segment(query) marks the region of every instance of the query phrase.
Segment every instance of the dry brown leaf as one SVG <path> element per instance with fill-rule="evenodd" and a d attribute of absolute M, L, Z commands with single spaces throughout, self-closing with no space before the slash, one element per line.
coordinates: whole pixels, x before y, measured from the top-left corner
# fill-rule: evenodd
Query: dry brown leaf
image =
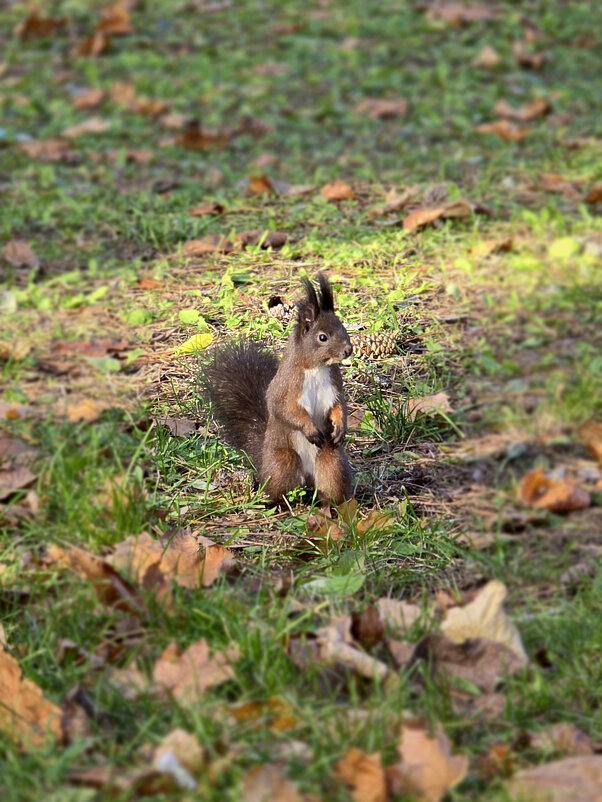
<path fill-rule="evenodd" d="M 156 425 L 162 425 L 169 429 L 172 435 L 179 437 L 183 437 L 197 430 L 197 421 L 195 420 L 184 418 L 173 418 L 168 417 L 164 418 L 152 419 Z"/>
<path fill-rule="evenodd" d="M 80 354 L 87 357 L 98 358 L 108 355 L 113 355 L 121 353 L 129 349 L 130 345 L 129 341 L 124 339 L 119 340 L 111 338 L 95 338 L 88 340 L 53 340 L 51 344 L 52 351 L 61 355 L 68 354 Z"/>
<path fill-rule="evenodd" d="M 180 728 L 176 728 L 165 736 L 158 747 L 153 751 L 152 765 L 155 770 L 170 774 L 174 777 L 178 786 L 192 790 L 197 786 L 195 778 L 200 777 L 207 767 L 207 758 L 203 749 L 194 735 Z"/>
<path fill-rule="evenodd" d="M 66 412 L 68 420 L 73 423 L 84 422 L 92 422 L 98 419 L 106 408 L 106 405 L 93 399 L 83 399 L 78 402 L 66 405 Z"/>
<path fill-rule="evenodd" d="M 406 407 L 407 416 L 410 420 L 414 420 L 418 414 L 422 414 L 430 416 L 436 415 L 442 413 L 446 414 L 453 411 L 446 393 L 442 391 L 433 395 L 419 398 L 408 399 Z"/>
<path fill-rule="evenodd" d="M 483 638 L 470 638 L 459 644 L 439 633 L 430 633 L 422 638 L 416 645 L 412 660 L 423 660 L 431 667 L 436 677 L 451 678 L 460 678 L 472 683 L 485 693 L 493 693 L 502 678 L 518 672 L 524 665 L 524 661 L 520 658 L 504 644 Z"/>
<path fill-rule="evenodd" d="M 436 20 L 441 20 L 454 27 L 473 23 L 494 20 L 497 16 L 497 9 L 491 5 L 475 3 L 470 4 L 453 0 L 436 0 L 430 6 L 427 15 L 429 19 Z"/>
<path fill-rule="evenodd" d="M 45 162 L 53 163 L 72 160 L 77 155 L 72 152 L 70 143 L 60 139 L 49 139 L 45 140 L 22 143 L 19 146 L 20 150 L 31 158 L 38 159 Z"/>
<path fill-rule="evenodd" d="M 330 202 L 335 202 L 355 199 L 355 193 L 349 184 L 341 180 L 337 180 L 322 187 L 320 191 L 321 195 L 326 198 Z"/>
<path fill-rule="evenodd" d="M 493 110 L 495 116 L 501 117 L 521 122 L 528 122 L 544 116 L 552 110 L 552 106 L 548 100 L 541 98 L 537 98 L 517 108 L 512 107 L 503 99 L 497 102 Z"/>
<path fill-rule="evenodd" d="M 228 706 L 225 711 L 238 723 L 252 724 L 252 729 L 268 729 L 272 731 L 285 732 L 292 730 L 299 725 L 299 721 L 288 704 L 278 697 L 273 697 L 265 701 L 261 701 L 237 703 Z"/>
<path fill-rule="evenodd" d="M 246 184 L 245 189 L 246 194 L 259 196 L 269 194 L 267 195 L 277 194 L 277 191 L 272 180 L 265 174 L 251 175 Z"/>
<path fill-rule="evenodd" d="M 372 210 L 368 213 L 368 217 L 372 219 L 383 216 L 387 214 L 398 212 L 410 203 L 415 200 L 420 192 L 420 188 L 416 186 L 407 189 L 399 195 L 395 192 L 387 196 L 385 204 Z"/>
<path fill-rule="evenodd" d="M 10 402 L 0 401 L 0 420 L 20 420 L 32 417 L 38 414 L 38 410 L 33 407 L 28 406 L 15 402 Z"/>
<path fill-rule="evenodd" d="M 51 36 L 65 26 L 66 22 L 65 17 L 43 17 L 34 11 L 22 22 L 15 27 L 15 35 L 23 41 L 39 38 L 46 38 Z"/>
<path fill-rule="evenodd" d="M 98 88 L 92 88 L 78 94 L 75 98 L 74 103 L 74 107 L 79 110 L 90 110 L 95 109 L 103 103 L 107 96 L 105 90 Z"/>
<path fill-rule="evenodd" d="M 359 536 L 363 536 L 368 532 L 374 530 L 380 530 L 385 528 L 391 524 L 391 520 L 394 513 L 392 510 L 384 510 L 374 509 L 364 518 L 357 523 L 356 527 L 356 531 Z"/>
<path fill-rule="evenodd" d="M 211 129 L 201 126 L 197 120 L 192 120 L 186 124 L 183 131 L 175 140 L 176 144 L 188 150 L 195 151 L 204 151 L 211 148 L 223 148 L 230 140 L 233 134 L 232 130 L 224 128 L 220 129 Z"/>
<path fill-rule="evenodd" d="M 292 782 L 286 776 L 284 767 L 277 764 L 266 764 L 251 768 L 245 773 L 242 783 L 242 798 L 246 802 L 303 802 L 303 799 Z"/>
<path fill-rule="evenodd" d="M 36 480 L 36 476 L 27 467 L 18 465 L 10 468 L 0 468 L 0 500 L 9 497 L 15 492 L 24 488 L 30 485 Z"/>
<path fill-rule="evenodd" d="M 493 254 L 509 252 L 513 250 L 513 239 L 509 237 L 504 239 L 485 240 L 472 247 L 470 251 L 471 255 L 475 258 L 485 258 Z"/>
<path fill-rule="evenodd" d="M 397 668 L 406 668 L 410 663 L 413 656 L 415 644 L 395 639 L 388 638 L 385 640 L 386 646 L 394 661 Z"/>
<path fill-rule="evenodd" d="M 226 208 L 220 203 L 214 202 L 212 203 L 194 207 L 188 210 L 188 214 L 194 217 L 198 217 L 206 215 L 217 216 L 226 213 Z"/>
<path fill-rule="evenodd" d="M 542 68 L 546 61 L 546 56 L 542 53 L 534 53 L 529 51 L 527 44 L 523 41 L 518 41 L 514 43 L 512 50 L 514 56 L 519 65 L 526 68 L 538 70 Z"/>
<path fill-rule="evenodd" d="M 442 632 L 452 640 L 458 643 L 462 643 L 470 638 L 483 638 L 504 644 L 519 657 L 524 665 L 529 662 L 519 633 L 513 622 L 507 617 L 502 608 L 503 603 L 507 595 L 507 589 L 503 583 L 493 580 L 483 587 L 471 602 L 461 607 L 456 607 L 449 610 L 441 626 Z"/>
<path fill-rule="evenodd" d="M 285 232 L 277 231 L 267 231 L 263 229 L 255 229 L 238 234 L 236 239 L 242 242 L 244 246 L 259 246 L 263 249 L 272 248 L 278 249 L 283 247 L 287 243 L 288 236 Z"/>
<path fill-rule="evenodd" d="M 393 99 L 366 98 L 358 103 L 354 110 L 356 114 L 365 115 L 373 119 L 391 119 L 397 117 L 405 117 L 409 109 L 409 103 L 403 98 Z"/>
<path fill-rule="evenodd" d="M 347 752 L 344 758 L 335 765 L 335 775 L 353 789 L 352 798 L 357 802 L 387 802 L 388 796 L 386 777 L 380 753 L 367 754 L 352 746 Z"/>
<path fill-rule="evenodd" d="M 118 0 L 101 9 L 101 20 L 98 24 L 96 30 L 106 33 L 116 35 L 127 35 L 133 32 L 130 20 L 130 13 L 128 3 L 124 0 Z"/>
<path fill-rule="evenodd" d="M 107 606 L 127 612 L 137 614 L 145 611 L 145 605 L 137 589 L 133 586 L 107 561 L 82 549 L 73 547 L 66 550 L 54 545 L 50 545 L 47 550 L 46 562 L 51 565 L 56 565 L 68 567 L 84 579 L 90 581 L 101 603 Z"/>
<path fill-rule="evenodd" d="M 483 134 L 494 134 L 506 141 L 518 143 L 531 134 L 532 129 L 525 126 L 519 126 L 505 119 L 489 123 L 483 124 L 476 127 L 475 132 Z"/>
<path fill-rule="evenodd" d="M 75 56 L 94 57 L 107 53 L 111 49 L 112 41 L 108 32 L 96 29 L 91 35 L 80 43 L 75 50 Z"/>
<path fill-rule="evenodd" d="M 387 773 L 391 789 L 396 794 L 415 794 L 417 798 L 426 802 L 440 802 L 449 790 L 458 785 L 467 774 L 469 763 L 468 756 L 453 756 L 451 745 L 440 724 L 438 724 L 431 738 L 422 719 L 403 722 L 401 730 L 401 742 L 398 748 L 402 761 L 388 768 Z"/>
<path fill-rule="evenodd" d="M 501 62 L 501 58 L 496 50 L 487 44 L 474 59 L 472 63 L 476 68 L 495 69 Z"/>
<path fill-rule="evenodd" d="M 439 207 L 435 208 L 420 208 L 413 211 L 404 218 L 403 223 L 403 229 L 414 232 L 426 226 L 443 217 L 444 211 L 444 207 Z"/>
<path fill-rule="evenodd" d="M 589 190 L 585 200 L 587 204 L 593 205 L 602 203 L 602 182 L 597 182 L 592 185 Z"/>
<path fill-rule="evenodd" d="M 379 613 L 385 624 L 392 629 L 402 633 L 407 632 L 420 617 L 422 613 L 420 606 L 389 598 L 381 598 L 377 602 Z"/>
<path fill-rule="evenodd" d="M 188 241 L 182 247 L 182 255 L 188 258 L 200 256 L 210 253 L 230 253 L 236 248 L 234 243 L 222 235 L 206 235 L 205 237 Z"/>
<path fill-rule="evenodd" d="M 510 799 L 519 802 L 587 802 L 600 802 L 602 798 L 602 755 L 594 755 L 567 758 L 520 771 L 512 779 L 506 787 Z"/>
<path fill-rule="evenodd" d="M 48 734 L 60 740 L 62 734 L 61 725 L 62 712 L 59 707 L 45 698 L 41 689 L 32 681 L 23 677 L 19 663 L 0 645 L 0 731 L 26 748 L 43 746 Z"/>
<path fill-rule="evenodd" d="M 574 725 L 564 722 L 555 724 L 550 725 L 537 732 L 529 734 L 529 744 L 534 749 L 547 752 L 559 752 L 570 755 L 594 755 L 594 746 L 590 737 Z"/>
<path fill-rule="evenodd" d="M 206 689 L 221 684 L 235 676 L 231 664 L 239 659 L 239 652 L 234 646 L 210 656 L 209 647 L 205 639 L 201 639 L 183 651 L 173 644 L 167 647 L 156 662 L 153 671 L 153 680 L 156 685 L 169 692 L 182 703 L 198 703 Z"/>
<path fill-rule="evenodd" d="M 206 538 L 198 538 L 185 531 L 180 531 L 172 537 L 167 536 L 157 539 L 144 532 L 137 536 L 131 536 L 117 546 L 109 561 L 117 570 L 127 571 L 141 583 L 147 586 L 146 579 L 149 569 L 155 567 L 167 582 L 176 581 L 180 586 L 191 588 L 208 587 L 222 574 L 233 568 L 233 553 L 226 548 Z M 199 549 L 204 545 L 204 553 Z"/>
<path fill-rule="evenodd" d="M 379 614 L 379 610 L 374 605 L 370 605 L 362 611 L 353 611 L 351 618 L 351 634 L 354 640 L 359 643 L 362 647 L 369 650 L 377 644 L 383 639 L 385 632 L 385 624 Z"/>
<path fill-rule="evenodd" d="M 68 139 L 71 139 L 86 135 L 103 133 L 110 129 L 111 125 L 110 121 L 97 117 L 92 117 L 77 124 L 70 126 L 63 131 L 62 136 Z"/>
<path fill-rule="evenodd" d="M 545 477 L 543 469 L 539 468 L 526 474 L 523 478 L 518 488 L 518 497 L 525 506 L 557 512 L 569 512 L 586 508 L 591 505 L 591 496 L 586 490 L 565 479 L 557 481 Z"/>
<path fill-rule="evenodd" d="M 589 421 L 582 425 L 579 430 L 579 435 L 587 447 L 600 463 L 602 464 L 602 424 L 593 421 Z"/>
<path fill-rule="evenodd" d="M 24 241 L 11 239 L 6 244 L 0 255 L 8 263 L 16 267 L 25 267 L 34 268 L 40 265 L 39 259 L 28 243 Z"/>
<path fill-rule="evenodd" d="M 0 361 L 13 361 L 20 362 L 24 360 L 30 352 L 32 348 L 32 344 L 22 340 L 17 339 L 12 341 L 0 341 Z"/>

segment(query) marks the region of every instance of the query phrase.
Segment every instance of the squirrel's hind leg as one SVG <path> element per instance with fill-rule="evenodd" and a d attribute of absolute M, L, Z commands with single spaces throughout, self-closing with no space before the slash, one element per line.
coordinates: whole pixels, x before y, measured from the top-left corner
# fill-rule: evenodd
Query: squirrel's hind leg
<path fill-rule="evenodd" d="M 265 491 L 273 502 L 281 502 L 285 495 L 296 488 L 303 486 L 304 480 L 302 463 L 300 457 L 293 449 L 284 447 L 269 447 L 264 444 L 260 479 L 265 485 Z"/>
<path fill-rule="evenodd" d="M 321 448 L 316 458 L 315 469 L 315 485 L 320 499 L 325 501 L 332 502 L 337 505 L 342 503 L 352 497 L 352 471 L 343 447 L 334 448 L 326 446 Z"/>

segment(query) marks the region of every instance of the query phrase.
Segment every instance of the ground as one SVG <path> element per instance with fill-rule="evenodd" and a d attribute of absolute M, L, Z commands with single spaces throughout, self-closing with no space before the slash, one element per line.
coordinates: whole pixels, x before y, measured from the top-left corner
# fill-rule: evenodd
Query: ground
<path fill-rule="evenodd" d="M 596 747 L 602 738 L 600 605 L 602 601 L 602 447 L 591 433 L 602 417 L 602 222 L 602 123 L 598 108 L 602 18 L 595 2 L 511 3 L 216 2 L 90 3 L 56 0 L 36 16 L 25 2 L 9 3 L 0 18 L 0 294 L 1 598 L 5 650 L 50 702 L 78 719 L 53 737 L 2 735 L 8 753 L 2 779 L 9 800 L 120 798 L 241 800 L 255 766 L 270 765 L 297 786 L 271 798 L 364 799 L 339 765 L 352 746 L 393 766 L 404 716 L 421 716 L 432 730 L 439 721 L 458 755 L 468 756 L 467 777 L 449 793 L 453 800 L 510 799 L 509 777 L 571 750 L 534 747 L 533 734 L 560 722 L 578 726 Z M 305 498 L 280 511 L 269 506 L 238 455 L 223 444 L 201 391 L 202 365 L 216 343 L 246 335 L 282 351 L 290 319 L 279 316 L 298 295 L 301 277 L 330 276 L 339 313 L 355 342 L 355 355 L 344 377 L 350 412 L 349 455 L 356 472 L 356 508 L 339 511 L 339 523 L 322 522 Z M 387 667 L 383 682 L 307 651 L 329 624 L 351 614 L 363 622 L 384 597 L 421 606 L 422 615 L 399 635 L 414 645 L 492 579 L 507 587 L 506 611 L 519 630 L 529 663 L 496 685 L 498 707 L 488 716 L 462 706 L 459 694 L 480 696 L 474 681 L 436 682 L 430 660 L 398 663 L 383 637 L 351 636 L 350 646 Z M 229 668 L 196 697 L 132 689 L 118 671 L 156 677 L 158 657 L 174 642 L 183 651 L 204 638 L 214 656 L 226 650 Z M 206 547 L 204 582 L 188 577 L 164 567 L 159 549 L 154 572 L 102 562 L 145 531 L 152 543 L 199 542 Z M 202 750 L 203 770 L 190 788 L 125 774 L 152 764 L 152 752 L 175 727 L 188 731 Z M 577 494 L 579 503 L 541 503 L 542 487 L 529 496 L 524 479 L 540 467 L 547 481 Z M 388 775 L 386 795 L 409 800 Z M 224 570 L 209 576 L 211 553 Z"/>

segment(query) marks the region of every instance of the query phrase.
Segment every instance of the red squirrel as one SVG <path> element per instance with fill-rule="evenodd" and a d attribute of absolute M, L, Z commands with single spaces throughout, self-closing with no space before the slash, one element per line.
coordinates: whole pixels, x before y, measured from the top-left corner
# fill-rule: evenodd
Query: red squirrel
<path fill-rule="evenodd" d="M 352 473 L 343 445 L 347 427 L 347 412 L 339 363 L 351 355 L 352 347 L 348 333 L 335 313 L 332 287 L 324 274 L 319 273 L 319 293 L 308 279 L 304 280 L 305 297 L 297 303 L 297 320 L 280 364 L 274 354 L 249 341 L 234 342 L 217 349 L 212 362 L 205 368 L 204 378 L 215 416 L 223 428 L 226 441 L 247 454 L 271 501 L 281 503 L 288 492 L 299 487 L 314 488 L 321 502 L 339 504 L 351 497 Z"/>

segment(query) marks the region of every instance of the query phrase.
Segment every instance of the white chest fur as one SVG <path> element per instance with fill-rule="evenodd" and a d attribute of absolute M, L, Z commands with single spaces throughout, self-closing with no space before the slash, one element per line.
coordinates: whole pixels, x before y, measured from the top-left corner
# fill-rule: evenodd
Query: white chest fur
<path fill-rule="evenodd" d="M 304 381 L 300 400 L 300 404 L 308 413 L 314 421 L 322 421 L 333 406 L 336 399 L 335 389 L 331 380 L 330 371 L 328 367 L 322 367 L 305 371 Z"/>

